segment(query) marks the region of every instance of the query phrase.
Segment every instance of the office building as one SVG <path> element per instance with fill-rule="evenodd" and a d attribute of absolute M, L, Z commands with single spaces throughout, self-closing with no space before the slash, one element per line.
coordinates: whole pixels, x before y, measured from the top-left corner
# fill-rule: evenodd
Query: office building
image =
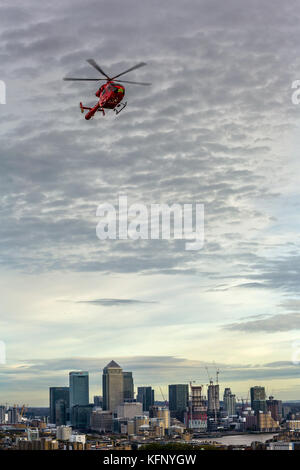
<path fill-rule="evenodd" d="M 250 388 L 251 406 L 252 408 L 253 401 L 260 400 L 266 400 L 265 387 L 259 386 L 255 386 Z"/>
<path fill-rule="evenodd" d="M 189 397 L 189 391 L 188 384 L 173 384 L 169 386 L 169 407 L 172 417 L 175 417 L 181 421 L 185 420 L 184 419 L 184 414 L 187 410 Z"/>
<path fill-rule="evenodd" d="M 76 405 L 85 406 L 89 404 L 89 379 L 88 372 L 84 371 L 76 372 L 78 371 L 74 371 L 69 373 L 69 380 L 70 402 L 70 410 L 72 410 L 72 407 Z"/>
<path fill-rule="evenodd" d="M 255 386 L 250 388 L 251 406 L 252 409 L 257 413 L 260 411 L 266 414 L 267 410 L 265 387 L 259 386 Z"/>
<path fill-rule="evenodd" d="M 55 424 L 56 424 L 56 405 L 57 401 L 62 400 L 65 402 L 65 407 L 68 413 L 69 405 L 69 387 L 50 387 L 49 391 L 50 409 L 50 423 Z"/>
<path fill-rule="evenodd" d="M 117 418 L 123 418 L 132 419 L 136 416 L 139 416 L 143 414 L 143 407 L 142 403 L 136 402 L 125 402 L 123 403 L 117 407 Z"/>
<path fill-rule="evenodd" d="M 111 411 L 107 410 L 106 411 L 100 410 L 96 410 L 98 411 L 93 411 L 91 415 L 91 429 L 98 432 L 112 432 L 113 428 L 113 414 Z"/>
<path fill-rule="evenodd" d="M 124 393 L 123 372 L 122 368 L 114 361 L 111 361 L 103 370 L 102 380 L 103 388 L 103 410 L 115 412 L 118 406 L 123 403 L 124 399 Z"/>
<path fill-rule="evenodd" d="M 67 422 L 67 408 L 65 400 L 61 399 L 60 399 L 56 401 L 55 408 L 55 424 L 58 426 L 62 426 L 66 424 Z"/>
<path fill-rule="evenodd" d="M 132 372 L 123 372 L 123 395 L 124 401 L 129 400 L 133 400 L 134 398 L 134 386 Z"/>
<path fill-rule="evenodd" d="M 137 402 L 139 402 L 143 404 L 143 411 L 149 411 L 150 407 L 154 405 L 154 390 L 149 386 L 145 387 L 138 387 L 137 400 Z"/>
<path fill-rule="evenodd" d="M 72 413 L 71 417 L 72 421 L 72 426 L 75 428 L 83 430 L 87 430 L 90 428 L 91 420 L 91 415 L 93 411 L 94 405 L 92 404 L 90 405 L 74 405 L 72 408 Z"/>

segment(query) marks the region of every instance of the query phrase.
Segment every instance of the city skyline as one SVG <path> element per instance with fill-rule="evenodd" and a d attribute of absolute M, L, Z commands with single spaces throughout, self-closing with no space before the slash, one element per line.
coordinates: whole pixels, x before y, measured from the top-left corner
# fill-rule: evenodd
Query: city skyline
<path fill-rule="evenodd" d="M 133 371 L 136 386 L 151 385 L 160 397 L 159 385 L 165 394 L 169 383 L 208 383 L 206 364 L 214 377 L 214 362 L 220 369 L 220 387 L 230 387 L 235 396 L 245 396 L 252 385 L 267 385 L 270 394 L 283 399 L 300 399 L 300 333 L 299 142 L 300 106 L 292 103 L 292 83 L 300 79 L 298 45 L 300 13 L 294 2 L 269 1 L 202 0 L 155 2 L 113 0 L 108 4 L 102 0 L 63 0 L 50 2 L 5 0 L 0 5 L 1 71 L 0 82 L 6 83 L 6 104 L 0 104 L 0 212 L 0 288 L 1 296 L 0 345 L 5 347 L 6 361 L 0 357 L 0 402 L 46 405 L 49 386 L 66 386 L 68 371 L 87 370 L 90 374 L 90 396 L 100 394 L 102 369 L 112 357 L 126 370 Z M 128 196 L 128 204 L 204 204 L 204 247 L 197 251 L 185 250 L 185 240 L 98 240 L 96 207 L 108 203 L 116 206 L 120 195 Z M 127 107 L 117 116 L 108 113 L 88 122 L 80 112 L 79 102 L 93 103 L 96 84 L 63 82 L 65 76 L 95 77 L 86 59 L 93 57 L 109 75 L 146 61 L 147 65 L 125 76 L 131 81 L 152 82 L 152 87 L 126 86 Z"/>
<path fill-rule="evenodd" d="M 124 367 L 120 367 L 118 363 L 113 359 L 96 372 L 79 370 L 71 372 L 67 370 L 62 377 L 60 374 L 60 384 L 56 383 L 49 383 L 47 388 L 37 392 L 37 402 L 30 401 L 30 395 L 28 395 L 29 400 L 25 400 L 24 393 L 20 403 L 25 403 L 29 406 L 49 406 L 49 389 L 69 389 L 68 381 L 71 374 L 86 374 L 89 403 L 93 403 L 93 396 L 103 396 L 103 371 L 112 363 L 116 364 L 120 369 L 124 371 Z M 219 396 L 223 396 L 224 391 L 229 388 L 240 403 L 242 399 L 251 403 L 251 388 L 264 388 L 266 398 L 273 396 L 284 401 L 300 400 L 296 398 L 285 397 L 272 388 L 268 386 L 268 381 L 262 378 L 259 380 L 248 381 L 244 383 L 244 388 L 242 392 L 236 386 L 239 382 L 233 380 L 225 383 L 220 380 L 220 374 L 218 374 Z M 153 388 L 155 395 L 155 401 L 159 401 L 164 402 L 169 392 L 169 386 L 181 384 L 203 386 L 203 396 L 208 395 L 208 388 L 209 384 L 207 380 L 197 381 L 192 378 L 189 381 L 185 380 L 171 380 L 167 381 L 160 375 L 162 382 L 144 382 L 138 383 L 136 379 L 137 373 L 133 370 L 131 371 L 134 387 L 134 395 L 137 399 L 139 388 Z M 210 369 L 203 365 L 204 369 L 209 369 L 202 372 L 205 380 L 205 374 L 212 372 L 210 376 L 214 384 L 217 384 L 215 371 L 216 364 L 212 364 Z M 0 395 L 0 404 L 8 403 L 10 405 L 18 402 L 15 400 L 9 401 L 8 395 L 1 400 L 1 393 Z M 88 403 L 87 398 L 82 401 L 83 405 Z M 98 382 L 99 386 L 95 385 L 95 378 Z M 233 373 L 228 370 L 227 374 Z M 179 375 L 178 379 L 183 375 Z"/>

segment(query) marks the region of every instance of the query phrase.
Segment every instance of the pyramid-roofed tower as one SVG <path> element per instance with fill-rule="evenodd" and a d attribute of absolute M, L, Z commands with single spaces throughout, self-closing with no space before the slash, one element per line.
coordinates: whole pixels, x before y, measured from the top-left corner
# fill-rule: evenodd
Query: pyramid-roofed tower
<path fill-rule="evenodd" d="M 113 360 L 107 364 L 107 366 L 103 370 L 102 379 L 103 401 L 103 410 L 108 410 L 114 412 L 116 412 L 118 406 L 124 402 L 124 374 L 122 368 Z"/>
<path fill-rule="evenodd" d="M 116 368 L 121 369 L 121 367 L 113 360 L 108 364 L 106 365 L 105 369 L 112 368 Z"/>

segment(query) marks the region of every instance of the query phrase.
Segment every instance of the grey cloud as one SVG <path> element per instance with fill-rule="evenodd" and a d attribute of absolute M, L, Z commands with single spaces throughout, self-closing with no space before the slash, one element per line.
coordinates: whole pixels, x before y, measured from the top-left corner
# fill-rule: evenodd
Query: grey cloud
<path fill-rule="evenodd" d="M 288 361 L 251 365 L 243 365 L 235 364 L 230 366 L 222 363 L 207 363 L 197 360 L 190 360 L 185 358 L 170 356 L 140 356 L 126 357 L 98 357 L 86 358 L 80 357 L 66 358 L 38 361 L 25 361 L 17 367 L 6 365 L 0 375 L 0 382 L 2 387 L 27 387 L 30 380 L 34 380 L 44 397 L 48 392 L 48 387 L 68 382 L 68 371 L 73 370 L 89 370 L 92 388 L 100 385 L 102 370 L 111 359 L 116 360 L 124 370 L 129 370 L 133 372 L 136 385 L 149 384 L 155 385 L 181 382 L 188 383 L 192 377 L 197 377 L 197 381 L 206 383 L 207 379 L 206 366 L 208 366 L 210 374 L 217 367 L 221 369 L 220 380 L 222 384 L 238 381 L 252 381 L 271 378 L 296 378 L 299 373 L 299 367 Z"/>
<path fill-rule="evenodd" d="M 77 301 L 76 303 L 92 304 L 96 305 L 109 306 L 135 305 L 144 304 L 149 304 L 158 303 L 154 301 L 144 301 L 133 299 L 127 299 L 107 298 L 101 298 L 103 299 L 83 300 Z"/>
<path fill-rule="evenodd" d="M 298 330 L 300 329 L 300 313 L 289 313 L 285 314 L 281 314 L 271 315 L 268 318 L 248 321 L 236 322 L 222 326 L 227 330 L 247 332 L 248 333 L 257 333 L 262 332 L 271 333 L 287 331 Z"/>
<path fill-rule="evenodd" d="M 283 143 L 298 119 L 299 109 L 290 102 L 290 83 L 299 76 L 300 62 L 298 51 L 299 15 L 297 2 L 273 1 L 270 15 L 270 1 L 204 0 L 161 2 L 120 1 L 77 0 L 47 3 L 30 0 L 26 6 L 5 0 L 0 9 L 1 79 L 7 82 L 8 104 L 0 109 L 1 170 L 0 175 L 1 218 L 0 235 L 1 266 L 3 270 L 41 273 L 53 271 L 66 272 L 158 274 L 195 276 L 199 281 L 199 290 L 226 290 L 236 286 L 254 291 L 266 288 L 291 297 L 298 295 L 300 270 L 299 241 L 289 243 L 272 232 L 282 217 L 277 210 L 289 181 L 287 151 L 278 147 L 278 135 Z M 109 241 L 102 244 L 96 237 L 96 207 L 103 202 L 115 203 L 119 192 L 127 194 L 130 202 L 153 203 L 205 203 L 205 247 L 198 254 L 185 251 L 183 242 L 143 241 Z M 68 84 L 61 80 L 65 75 L 92 76 L 94 72 L 84 60 L 93 56 L 106 70 L 118 72 L 141 60 L 145 60 L 149 66 L 128 75 L 128 79 L 150 81 L 154 84 L 148 89 L 126 86 L 127 109 L 118 116 L 86 122 L 79 112 L 79 101 L 89 104 L 95 103 L 95 84 Z M 271 318 L 237 322 L 226 327 L 233 331 L 274 331 Z M 297 309 L 290 304 L 286 308 L 292 315 L 274 315 L 275 331 L 288 331 L 298 326 Z"/>

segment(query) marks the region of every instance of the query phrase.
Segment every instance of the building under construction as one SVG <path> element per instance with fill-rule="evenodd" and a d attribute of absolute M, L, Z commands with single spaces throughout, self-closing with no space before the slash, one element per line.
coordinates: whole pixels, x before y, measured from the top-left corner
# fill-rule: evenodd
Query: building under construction
<path fill-rule="evenodd" d="M 207 422 L 207 430 L 210 431 L 216 431 L 218 428 L 218 424 L 220 413 L 219 389 L 219 384 L 214 384 L 212 380 L 210 380 L 210 384 L 208 386 L 208 402 L 207 413 L 208 417 Z"/>
<path fill-rule="evenodd" d="M 208 415 L 214 417 L 216 416 L 214 415 L 218 415 L 220 409 L 219 392 L 219 384 L 214 385 L 212 380 L 211 380 L 209 385 L 208 386 Z"/>
<path fill-rule="evenodd" d="M 207 414 L 206 397 L 202 395 L 203 385 L 194 386 L 190 384 L 190 392 L 189 403 L 188 408 L 185 414 L 184 420 L 186 428 L 196 431 L 206 431 L 207 427 Z"/>

